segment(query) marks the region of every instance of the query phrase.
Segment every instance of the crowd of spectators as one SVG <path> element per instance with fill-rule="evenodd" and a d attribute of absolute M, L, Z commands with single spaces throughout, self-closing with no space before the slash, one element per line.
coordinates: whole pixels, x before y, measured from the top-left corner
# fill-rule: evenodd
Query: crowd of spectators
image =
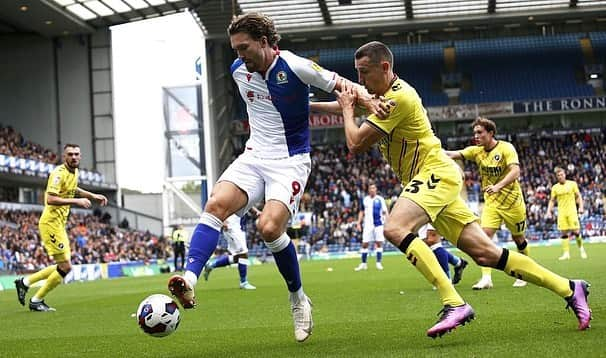
<path fill-rule="evenodd" d="M 27 140 L 18 132 L 16 131 L 10 126 L 5 127 L 0 124 L 0 154 L 21 158 L 32 159 L 51 164 L 56 164 L 58 157 L 53 151 L 38 144 Z"/>
<path fill-rule="evenodd" d="M 345 145 L 339 144 L 315 147 L 312 152 L 312 170 L 300 208 L 301 213 L 312 213 L 306 217 L 307 226 L 295 231 L 294 238 L 301 239 L 318 252 L 331 247 L 341 250 L 357 250 L 361 241 L 361 234 L 356 225 L 363 198 L 366 194 L 368 183 L 372 181 L 377 184 L 379 194 L 385 197 L 388 207 L 394 202 L 402 190 L 394 174 L 376 149 L 364 154 L 356 155 L 350 154 Z M 606 235 L 603 198 L 606 193 L 604 178 L 606 171 L 606 151 L 605 130 L 563 134 L 547 133 L 519 136 L 508 136 L 501 138 L 512 142 L 517 149 L 521 164 L 521 176 L 520 181 L 526 200 L 528 216 L 528 238 L 532 240 L 559 238 L 555 220 L 544 220 L 547 208 L 551 186 L 557 182 L 554 171 L 557 165 L 566 169 L 568 179 L 577 181 L 584 199 L 585 213 L 581 216 L 583 237 Z M 478 202 L 476 207 L 481 208 L 483 201 L 477 167 L 470 161 L 465 164 L 466 179 L 465 183 L 469 200 Z M 254 227 L 254 220 L 249 220 L 248 233 L 252 251 L 262 247 L 262 241 Z M 450 149 L 460 149 L 469 144 L 469 139 L 449 143 Z M 509 238 L 507 230 L 500 230 L 496 236 L 503 241 Z"/>
<path fill-rule="evenodd" d="M 153 259 L 164 259 L 172 256 L 172 249 L 170 244 L 165 238 L 156 236 L 148 232 L 144 232 L 119 228 L 110 224 L 103 215 L 71 213 L 66 226 L 70 242 L 73 264 L 108 263 L 113 262 L 146 261 Z M 49 265 L 50 261 L 41 244 L 37 225 L 41 213 L 36 211 L 8 210 L 0 210 L 0 270 L 11 272 L 33 272 Z"/>
<path fill-rule="evenodd" d="M 390 207 L 400 195 L 402 189 L 395 175 L 376 148 L 359 155 L 352 155 L 343 144 L 315 146 L 312 152 L 312 171 L 300 205 L 300 213 L 293 220 L 289 234 L 304 246 L 318 252 L 325 251 L 330 247 L 339 251 L 358 250 L 362 236 L 357 224 L 362 202 L 370 182 L 374 182 Z M 568 178 L 577 182 L 584 198 L 585 213 L 581 217 L 583 237 L 606 235 L 604 216 L 604 177 L 606 173 L 606 152 L 605 129 L 572 133 L 543 133 L 503 137 L 517 148 L 521 164 L 520 180 L 527 204 L 528 238 L 534 240 L 558 238 L 555 220 L 544 220 L 552 184 L 556 183 L 554 168 L 558 166 L 566 169 Z M 172 250 L 168 241 L 147 232 L 141 232 L 110 225 L 101 215 L 87 215 L 72 213 L 66 226 L 71 242 L 73 263 L 104 263 L 120 261 L 159 259 L 171 257 Z M 40 212 L 0 210 L 0 269 L 15 271 L 34 271 L 49 264 L 40 242 L 37 224 Z M 483 199 L 480 189 L 480 179 L 474 163 L 466 162 L 465 167 L 466 178 L 465 183 L 469 200 L 477 202 L 481 209 Z M 246 226 L 251 253 L 266 252 L 263 241 L 255 226 L 256 218 L 248 218 Z M 2 128 L 4 143 L 23 139 L 9 128 Z M 447 142 L 449 149 L 459 149 L 469 144 L 468 140 Z M 508 239 L 508 231 L 502 230 L 496 235 L 503 240 Z"/>

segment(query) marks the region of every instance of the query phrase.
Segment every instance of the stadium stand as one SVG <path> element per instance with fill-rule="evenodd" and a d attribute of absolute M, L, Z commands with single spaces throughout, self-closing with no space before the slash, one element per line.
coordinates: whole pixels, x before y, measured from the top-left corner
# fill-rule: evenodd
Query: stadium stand
<path fill-rule="evenodd" d="M 553 98 L 590 96 L 594 94 L 592 87 L 584 83 L 578 83 L 574 73 L 583 67 L 583 57 L 578 34 L 565 34 L 554 36 L 534 36 L 476 40 L 455 42 L 458 69 L 471 77 L 472 88 L 461 92 L 460 103 L 478 103 Z"/>
<path fill-rule="evenodd" d="M 10 126 L 3 126 L 0 122 L 0 154 L 8 156 L 41 162 L 49 164 L 56 164 L 61 161 L 61 156 L 50 149 L 46 148 L 41 145 L 28 140 L 23 137 L 23 135 Z M 101 178 L 100 182 L 104 180 L 100 173 L 86 169 L 87 177 L 96 177 Z"/>
<path fill-rule="evenodd" d="M 40 145 L 27 140 L 18 132 L 14 130 L 11 126 L 4 126 L 0 123 L 0 154 L 28 159 L 32 159 L 51 164 L 55 164 L 58 158 L 57 154 L 51 150 Z"/>
<path fill-rule="evenodd" d="M 154 259 L 164 259 L 172 256 L 172 249 L 170 244 L 165 238 L 156 236 L 148 232 L 124 229 L 108 224 L 108 220 L 102 213 L 82 214 L 72 212 L 68 220 L 67 229 L 72 250 L 72 264 L 81 264 L 138 261 L 146 261 Z M 50 264 L 49 259 L 40 243 L 38 227 L 39 211 L 9 210 L 0 209 L 0 271 L 5 271 L 9 273 L 21 273 L 35 271 Z"/>
<path fill-rule="evenodd" d="M 606 223 L 604 219 L 604 197 L 606 193 L 604 178 L 606 171 L 606 132 L 603 128 L 572 133 L 546 132 L 520 136 L 510 135 L 503 139 L 511 141 L 518 150 L 522 171 L 521 182 L 526 200 L 528 216 L 528 238 L 533 241 L 559 238 L 555 220 L 545 221 L 543 217 L 546 211 L 552 183 L 556 182 L 554 167 L 559 166 L 566 167 L 568 178 L 577 181 L 584 197 L 586 211 L 581 217 L 583 237 L 606 235 Z M 379 193 L 385 197 L 388 205 L 392 204 L 399 194 L 401 189 L 393 173 L 382 159 L 380 153 L 375 150 L 359 155 L 352 155 L 343 144 L 314 147 L 312 154 L 312 173 L 308 182 L 305 196 L 301 203 L 300 212 L 311 212 L 311 225 L 303 228 L 300 237 L 302 244 L 311 246 L 311 252 L 330 252 L 357 251 L 361 243 L 361 234 L 355 227 L 362 199 L 369 181 L 376 182 Z M 467 192 L 469 199 L 482 201 L 478 172 L 473 163 L 467 162 L 465 167 Z M 265 257 L 268 253 L 255 229 L 254 220 L 250 220 L 247 229 L 251 256 Z M 469 144 L 469 138 L 449 143 L 450 149 L 459 149 Z M 510 240 L 507 230 L 498 230 L 497 237 L 502 241 Z M 386 245 L 388 250 L 395 250 L 391 245 Z"/>
<path fill-rule="evenodd" d="M 562 34 L 546 36 L 526 36 L 425 43 L 408 45 L 402 44 L 390 45 L 395 57 L 394 70 L 403 78 L 414 86 L 420 94 L 426 106 L 444 106 L 450 103 L 441 85 L 440 78 L 460 77 L 467 79 L 468 84 L 462 86 L 459 98 L 459 104 L 469 104 L 551 98 L 594 96 L 594 89 L 578 76 L 586 63 L 581 46 L 581 38 L 589 37 L 597 61 L 603 63 L 606 59 L 606 32 L 592 32 L 587 34 L 583 33 Z M 352 65 L 354 49 L 339 48 L 308 51 L 300 51 L 299 54 L 316 60 L 323 66 L 335 71 L 352 80 L 357 80 L 357 76 Z M 454 47 L 454 73 L 449 72 L 445 63 L 445 49 L 449 47 Z"/>

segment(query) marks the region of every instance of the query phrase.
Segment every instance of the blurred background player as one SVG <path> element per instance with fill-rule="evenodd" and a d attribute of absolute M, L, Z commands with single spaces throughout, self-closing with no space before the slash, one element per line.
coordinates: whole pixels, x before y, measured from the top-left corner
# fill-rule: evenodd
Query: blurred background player
<path fill-rule="evenodd" d="M 63 279 L 71 270 L 71 252 L 69 239 L 66 230 L 66 222 L 69 215 L 71 205 L 76 205 L 87 209 L 91 207 L 91 200 L 97 201 L 104 207 L 107 203 L 107 198 L 102 195 L 89 192 L 78 187 L 78 169 L 81 158 L 80 146 L 76 144 L 65 144 L 63 152 L 63 164 L 59 165 L 50 173 L 45 194 L 45 206 L 39 221 L 39 228 L 41 240 L 48 255 L 52 257 L 56 264 L 47 267 L 27 277 L 21 277 L 14 281 L 20 305 L 25 305 L 25 297 L 30 286 L 39 281 L 47 279 L 42 286 L 29 301 L 29 310 L 41 312 L 56 311 L 47 305 L 44 300 L 47 294 L 61 283 Z"/>
<path fill-rule="evenodd" d="M 368 189 L 368 193 L 363 200 L 363 210 L 360 210 L 357 223 L 358 231 L 362 231 L 361 263 L 355 269 L 355 271 L 367 270 L 367 263 L 369 242 L 373 241 L 375 245 L 376 263 L 376 270 L 383 270 L 382 262 L 383 244 L 385 240 L 383 231 L 385 219 L 388 214 L 388 210 L 384 198 L 377 194 L 377 188 L 375 183 L 370 183 Z M 362 229 L 363 222 L 363 231 Z"/>
<path fill-rule="evenodd" d="M 566 179 L 566 171 L 559 167 L 555 169 L 556 177 L 558 182 L 552 186 L 551 193 L 546 215 L 547 220 L 553 217 L 552 213 L 556 200 L 558 205 L 557 216 L 557 227 L 561 234 L 562 249 L 563 253 L 559 260 L 566 260 L 570 259 L 570 252 L 569 239 L 575 237 L 580 253 L 582 259 L 586 259 L 587 255 L 583 246 L 583 242 L 580 231 L 579 215 L 583 214 L 584 210 L 583 198 L 575 181 Z"/>
<path fill-rule="evenodd" d="M 510 232 L 519 252 L 528 256 L 529 248 L 525 237 L 526 221 L 526 207 L 518 179 L 520 175 L 520 166 L 517 152 L 511 143 L 501 140 L 496 140 L 496 125 L 493 121 L 479 116 L 472 124 L 476 145 L 469 146 L 459 151 L 445 151 L 453 159 L 461 159 L 475 161 L 479 168 L 482 182 L 482 189 L 484 193 L 484 205 L 481 217 L 481 227 L 488 236 L 492 238 L 503 222 Z M 492 288 L 491 268 L 482 266 L 482 278 L 471 287 L 475 290 Z M 526 282 L 518 278 L 514 283 L 513 287 L 521 287 L 526 286 Z"/>
<path fill-rule="evenodd" d="M 171 235 L 172 245 L 173 243 L 174 259 L 174 265 L 175 271 L 183 271 L 185 267 L 185 261 L 186 241 L 188 237 L 187 232 L 184 230 L 182 225 L 177 225 L 174 229 Z M 177 266 L 179 256 L 181 259 L 181 266 Z"/>
<path fill-rule="evenodd" d="M 224 223 L 222 232 L 228 244 L 228 249 L 229 254 L 224 254 L 207 263 L 204 268 L 203 276 L 205 280 L 208 280 L 210 274 L 215 268 L 228 266 L 237 262 L 240 281 L 240 289 L 253 290 L 257 288 L 249 283 L 247 277 L 247 268 L 250 264 L 248 257 L 248 250 L 246 242 L 246 235 L 242 226 L 244 218 L 234 215 L 229 216 Z"/>
<path fill-rule="evenodd" d="M 427 245 L 431 248 L 439 263 L 448 278 L 451 278 L 449 264 L 453 266 L 454 274 L 451 280 L 454 285 L 458 284 L 462 278 L 462 274 L 468 263 L 467 261 L 453 254 L 442 246 L 442 238 L 441 236 L 430 223 L 428 223 L 420 228 L 418 233 L 419 238 L 423 239 Z"/>

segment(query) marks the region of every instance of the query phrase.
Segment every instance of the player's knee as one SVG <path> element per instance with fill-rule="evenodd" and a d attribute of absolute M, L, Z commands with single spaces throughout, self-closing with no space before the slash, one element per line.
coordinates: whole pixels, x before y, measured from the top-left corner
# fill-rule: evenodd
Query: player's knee
<path fill-rule="evenodd" d="M 227 217 L 227 209 L 228 211 L 227 205 L 226 205 L 215 197 L 210 197 L 205 206 L 205 212 L 209 213 L 216 217 L 220 219 L 223 219 Z"/>
<path fill-rule="evenodd" d="M 397 225 L 393 224 L 386 224 L 384 227 L 384 237 L 392 243 L 396 243 L 398 242 L 405 237 L 405 233 L 403 229 Z"/>
<path fill-rule="evenodd" d="M 283 232 L 283 228 L 276 224 L 274 221 L 265 219 L 264 220 L 262 216 L 257 227 L 261 235 L 265 241 L 270 241 L 279 237 Z"/>
<path fill-rule="evenodd" d="M 70 262 L 60 262 L 62 263 L 58 263 L 57 266 L 58 270 L 59 270 L 65 274 L 69 273 L 71 271 L 72 267 Z"/>

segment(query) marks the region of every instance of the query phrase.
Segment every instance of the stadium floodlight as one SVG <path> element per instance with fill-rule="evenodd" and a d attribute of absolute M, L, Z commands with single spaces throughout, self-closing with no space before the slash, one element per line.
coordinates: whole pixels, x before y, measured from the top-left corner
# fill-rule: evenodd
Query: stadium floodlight
<path fill-rule="evenodd" d="M 74 14 L 80 18 L 84 20 L 89 20 L 97 18 L 98 16 L 94 13 L 85 7 L 80 4 L 74 4 L 66 7 L 66 9 Z"/>
<path fill-rule="evenodd" d="M 145 1 L 141 0 L 122 0 L 125 2 L 135 9 L 141 9 L 149 7 L 149 6 Z"/>
<path fill-rule="evenodd" d="M 113 10 L 97 0 L 92 0 L 94 1 L 88 1 L 83 3 L 83 6 L 84 5 L 94 12 L 100 16 L 109 16 L 115 14 Z"/>
<path fill-rule="evenodd" d="M 570 4 L 570 0 L 497 0 L 496 4 L 496 8 L 495 12 L 505 12 L 520 11 L 529 12 L 535 10 L 539 10 L 555 8 L 568 8 Z"/>
<path fill-rule="evenodd" d="M 238 2 L 244 13 L 257 11 L 268 15 L 273 19 L 277 29 L 289 27 L 324 25 L 324 20 L 317 0 L 282 0 L 278 1 L 256 0 L 239 0 Z M 288 11 L 283 10 L 288 9 Z"/>
<path fill-rule="evenodd" d="M 358 1 L 346 6 L 340 5 L 339 1 L 335 0 L 329 0 L 325 2 L 331 15 L 331 19 L 334 24 L 346 24 L 364 22 L 406 20 L 406 10 L 403 1 L 384 0 L 362 1 Z"/>
<path fill-rule="evenodd" d="M 70 5 L 75 3 L 75 1 L 73 0 L 54 0 L 54 2 L 61 6 L 65 6 Z"/>
<path fill-rule="evenodd" d="M 152 6 L 156 6 L 161 5 L 166 3 L 166 1 L 164 0 L 145 0 Z"/>
<path fill-rule="evenodd" d="M 486 0 L 476 0 L 454 1 L 443 2 L 432 0 L 412 0 L 413 16 L 416 18 L 443 16 L 463 15 L 484 14 L 488 13 L 488 8 Z"/>
<path fill-rule="evenodd" d="M 603 0 L 578 0 L 577 5 L 578 7 L 593 6 L 599 5 L 606 6 L 606 2 Z"/>
<path fill-rule="evenodd" d="M 115 11 L 119 13 L 126 12 L 130 11 L 131 9 L 127 4 L 120 0 L 103 0 L 104 3 Z"/>

